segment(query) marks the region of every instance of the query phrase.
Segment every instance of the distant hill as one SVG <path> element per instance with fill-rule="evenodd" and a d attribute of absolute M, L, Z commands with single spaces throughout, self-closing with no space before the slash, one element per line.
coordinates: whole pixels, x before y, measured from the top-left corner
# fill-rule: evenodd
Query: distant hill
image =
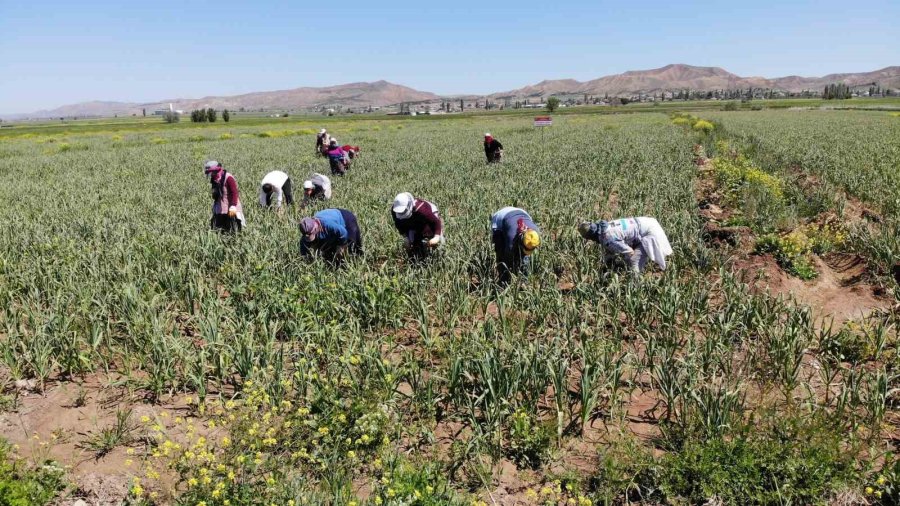
<path fill-rule="evenodd" d="M 488 95 L 492 99 L 543 97 L 554 95 L 625 95 L 686 89 L 707 91 L 746 88 L 767 88 L 791 92 L 810 90 L 820 91 L 828 84 L 842 82 L 851 86 L 866 87 L 875 83 L 882 88 L 900 89 L 900 65 L 869 72 L 832 74 L 820 77 L 787 76 L 778 78 L 742 77 L 718 67 L 702 67 L 683 64 L 672 64 L 657 69 L 630 71 L 583 82 L 572 79 L 545 80 L 522 88 Z M 7 117 L 41 118 L 128 115 L 168 108 L 170 102 L 174 108 L 187 111 L 200 108 L 261 110 L 291 110 L 341 106 L 347 108 L 382 107 L 405 103 L 441 101 L 441 96 L 381 80 L 376 82 L 362 82 L 326 87 L 304 87 L 286 90 L 249 93 L 235 96 L 210 96 L 197 99 L 170 99 L 149 103 L 134 103 L 95 101 L 69 105 L 28 114 Z M 443 97 L 452 101 L 461 99 L 476 100 L 483 97 L 471 95 L 460 95 L 451 98 Z"/>
<path fill-rule="evenodd" d="M 336 106 L 351 107 L 387 106 L 407 102 L 417 102 L 439 100 L 438 95 L 387 82 L 383 80 L 369 83 L 363 82 L 346 84 L 328 87 L 304 87 L 286 90 L 257 92 L 233 96 L 210 96 L 197 99 L 174 98 L 148 103 L 135 103 L 96 101 L 68 105 L 49 110 L 45 110 L 26 115 L 33 118 L 44 118 L 82 116 L 106 116 L 140 114 L 144 108 L 150 115 L 154 110 L 168 109 L 170 102 L 174 109 L 187 111 L 202 108 L 228 109 L 235 110 L 242 108 L 250 110 L 269 109 L 281 110 L 286 109 L 305 109 Z"/>
<path fill-rule="evenodd" d="M 820 90 L 828 84 L 842 82 L 854 86 L 862 86 L 877 82 L 879 86 L 886 88 L 900 88 L 900 66 L 888 67 L 874 72 L 835 74 L 819 77 L 806 77 L 792 76 L 772 79 L 761 77 L 741 77 L 718 67 L 701 67 L 682 64 L 672 64 L 657 69 L 633 71 L 603 77 L 585 82 L 569 79 L 545 81 L 518 89 L 491 95 L 492 98 L 522 98 L 571 94 L 614 95 L 637 93 L 648 93 L 686 89 L 709 91 L 718 89 L 759 88 L 768 88 L 791 92 L 800 92 L 806 90 Z"/>

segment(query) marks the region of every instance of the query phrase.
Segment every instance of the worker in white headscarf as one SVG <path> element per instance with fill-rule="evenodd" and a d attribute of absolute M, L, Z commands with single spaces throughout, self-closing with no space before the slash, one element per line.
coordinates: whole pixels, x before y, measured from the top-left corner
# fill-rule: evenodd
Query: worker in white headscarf
<path fill-rule="evenodd" d="M 304 206 L 315 200 L 330 200 L 332 196 L 332 188 L 330 178 L 324 175 L 315 172 L 310 178 L 303 183 L 304 191 Z"/>
<path fill-rule="evenodd" d="M 409 256 L 414 259 L 423 259 L 429 256 L 434 249 L 439 247 L 444 240 L 443 233 L 443 221 L 435 204 L 424 199 L 417 199 L 411 193 L 405 192 L 397 195 L 392 204 L 391 213 L 395 227 L 405 241 L 405 248 Z"/>
<path fill-rule="evenodd" d="M 673 251 L 664 230 L 655 218 L 647 217 L 638 217 L 634 218 L 623 218 L 610 221 L 584 222 L 578 226 L 578 232 L 583 238 L 600 243 L 608 254 L 622 256 L 629 264 L 632 271 L 636 275 L 643 271 L 648 261 L 653 260 L 662 270 L 666 270 L 666 257 L 672 255 Z"/>

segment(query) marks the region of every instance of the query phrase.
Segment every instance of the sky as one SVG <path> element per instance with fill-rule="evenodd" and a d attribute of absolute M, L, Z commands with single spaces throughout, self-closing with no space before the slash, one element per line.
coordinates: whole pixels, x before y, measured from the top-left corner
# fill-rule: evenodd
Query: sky
<path fill-rule="evenodd" d="M 324 0 L 312 2 L 218 0 L 214 1 L 85 1 L 0 0 L 0 113 L 22 113 L 90 100 L 141 102 L 383 80 L 441 94 L 484 94 L 514 89 L 546 79 L 570 78 L 588 80 L 629 70 L 657 68 L 672 63 L 720 67 L 742 76 L 824 75 L 829 73 L 869 71 L 900 64 L 900 0 L 739 1 L 713 2 L 571 0 L 564 2 L 457 0 L 452 2 Z"/>

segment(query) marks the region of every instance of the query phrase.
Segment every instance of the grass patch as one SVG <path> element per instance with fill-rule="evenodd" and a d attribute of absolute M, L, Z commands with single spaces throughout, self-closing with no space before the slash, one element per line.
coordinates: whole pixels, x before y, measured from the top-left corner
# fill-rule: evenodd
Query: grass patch
<path fill-rule="evenodd" d="M 775 425 L 768 430 L 745 435 L 702 441 L 695 440 L 687 443 L 681 451 L 666 456 L 657 469 L 658 489 L 668 503 L 704 504 L 716 497 L 723 504 L 761 505 L 778 504 L 825 504 L 831 494 L 859 481 L 859 471 L 853 463 L 853 452 L 844 447 L 838 429 L 820 423 L 790 419 L 774 421 Z"/>
<path fill-rule="evenodd" d="M 53 498 L 65 489 L 64 469 L 51 461 L 47 461 L 37 468 L 26 465 L 24 461 L 14 456 L 11 446 L 5 440 L 0 440 L 0 504 L 7 506 L 28 506 L 49 504 Z"/>
<path fill-rule="evenodd" d="M 137 428 L 130 420 L 131 410 L 117 411 L 115 423 L 108 427 L 85 434 L 85 438 L 78 446 L 82 448 L 94 452 L 98 458 L 107 454 L 120 445 L 126 445 L 130 443 L 134 440 L 134 434 Z"/>

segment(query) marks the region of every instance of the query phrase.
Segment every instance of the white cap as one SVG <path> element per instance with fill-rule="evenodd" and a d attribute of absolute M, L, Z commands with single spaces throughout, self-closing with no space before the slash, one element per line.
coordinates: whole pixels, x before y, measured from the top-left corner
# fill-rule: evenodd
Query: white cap
<path fill-rule="evenodd" d="M 314 186 L 311 180 L 305 180 L 303 184 L 304 189 L 312 189 Z"/>
<path fill-rule="evenodd" d="M 319 133 L 322 134 L 326 133 L 326 129 L 322 128 L 324 129 L 321 129 Z"/>
<path fill-rule="evenodd" d="M 483 136 L 487 137 L 491 137 L 491 134 L 489 133 L 485 133 L 485 135 Z"/>
<path fill-rule="evenodd" d="M 208 169 L 212 168 L 217 167 L 221 164 L 214 160 L 210 160 L 205 163 L 204 168 L 204 169 Z"/>
<path fill-rule="evenodd" d="M 408 219 L 412 214 L 414 199 L 411 193 L 405 192 L 397 195 L 393 201 L 392 210 L 397 216 L 400 219 Z"/>
<path fill-rule="evenodd" d="M 338 141 L 335 137 L 331 137 L 330 140 L 331 143 L 337 143 Z"/>

